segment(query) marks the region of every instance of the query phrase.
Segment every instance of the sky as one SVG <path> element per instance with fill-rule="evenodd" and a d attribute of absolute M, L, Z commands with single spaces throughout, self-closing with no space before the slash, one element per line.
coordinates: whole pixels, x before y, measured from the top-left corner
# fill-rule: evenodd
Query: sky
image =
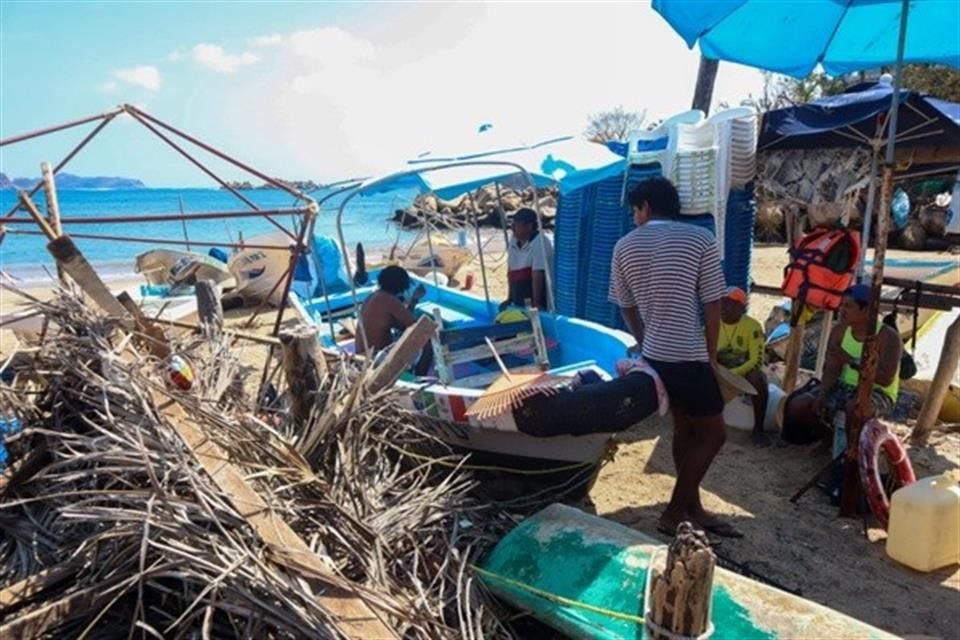
<path fill-rule="evenodd" d="M 325 182 L 386 172 L 425 152 L 450 153 L 476 145 L 478 127 L 491 123 L 490 139 L 527 142 L 583 132 L 590 114 L 618 106 L 659 119 L 690 108 L 699 59 L 646 2 L 502 2 L 498 3 L 300 2 L 57 2 L 0 0 L 0 139 L 108 110 L 121 103 L 130 103 L 274 176 Z M 140 178 L 150 186 L 214 186 L 212 181 L 128 116 L 120 116 L 64 170 L 81 175 L 116 175 Z M 0 147 L 0 170 L 10 176 L 37 176 L 42 159 L 56 163 L 94 126 L 87 125 L 38 140 Z M 713 101 L 735 104 L 761 88 L 760 73 L 745 67 L 721 62 Z M 210 167 L 228 179 L 246 179 L 246 174 L 213 160 Z"/>

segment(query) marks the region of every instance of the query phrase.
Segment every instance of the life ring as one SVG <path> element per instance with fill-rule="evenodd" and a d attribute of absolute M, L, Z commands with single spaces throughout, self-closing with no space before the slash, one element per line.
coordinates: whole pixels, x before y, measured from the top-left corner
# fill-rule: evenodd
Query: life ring
<path fill-rule="evenodd" d="M 881 448 L 887 457 L 892 471 L 902 487 L 916 482 L 916 477 L 909 458 L 902 444 L 883 423 L 875 419 L 867 422 L 862 429 L 860 436 L 858 458 L 861 480 L 865 496 L 870 509 L 883 528 L 887 529 L 889 519 L 890 501 L 883 486 L 880 475 L 878 462 Z"/>

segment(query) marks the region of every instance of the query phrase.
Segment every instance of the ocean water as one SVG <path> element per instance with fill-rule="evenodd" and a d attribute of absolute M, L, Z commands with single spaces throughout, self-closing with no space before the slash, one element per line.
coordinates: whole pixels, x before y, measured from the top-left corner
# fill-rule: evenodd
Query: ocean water
<path fill-rule="evenodd" d="M 90 234 L 179 241 L 179 245 L 163 245 L 173 249 L 185 249 L 182 221 L 96 224 L 69 224 L 70 218 L 94 218 L 100 216 L 130 216 L 179 212 L 181 198 L 184 212 L 245 211 L 249 208 L 229 192 L 217 189 L 166 188 L 126 190 L 60 190 L 58 196 L 65 232 L 72 234 Z M 360 241 L 368 250 L 388 247 L 398 240 L 402 243 L 411 241 L 416 233 L 402 230 L 395 224 L 387 221 L 395 209 L 408 206 L 416 195 L 411 190 L 351 199 L 345 208 L 343 218 L 344 235 L 351 249 Z M 39 230 L 26 212 L 20 209 L 16 217 L 30 222 L 25 224 L 6 223 L 8 233 L 0 246 L 0 270 L 25 282 L 47 279 L 54 261 L 45 248 L 46 239 L 38 235 L 25 235 L 17 232 Z M 77 238 L 74 242 L 105 277 L 122 277 L 132 273 L 133 260 L 136 255 L 161 245 L 149 243 Z M 240 237 L 247 241 L 256 235 L 278 230 L 263 217 L 186 221 L 186 231 L 191 241 L 222 243 L 237 242 Z M 274 190 L 253 190 L 243 194 L 262 209 L 291 208 L 295 200 L 286 193 Z M 316 232 L 336 237 L 336 213 L 343 196 L 337 196 L 323 204 L 316 226 Z M 16 191 L 0 191 L 0 219 L 16 203 Z M 288 229 L 293 229 L 293 216 L 274 217 Z M 45 211 L 45 200 L 41 190 L 34 199 L 41 211 Z M 193 247 L 195 252 L 207 254 L 209 247 Z M 317 192 L 310 195 L 318 200 L 325 194 Z"/>

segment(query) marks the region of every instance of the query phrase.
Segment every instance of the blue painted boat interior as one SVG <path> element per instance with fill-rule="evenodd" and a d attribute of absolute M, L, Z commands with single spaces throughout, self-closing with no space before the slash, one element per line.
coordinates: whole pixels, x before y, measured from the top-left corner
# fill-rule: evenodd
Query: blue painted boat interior
<path fill-rule="evenodd" d="M 541 311 L 540 317 L 548 348 L 551 371 L 555 373 L 570 368 L 576 369 L 594 363 L 614 377 L 616 361 L 625 356 L 626 350 L 634 341 L 628 334 L 585 321 Z M 494 325 L 498 310 L 498 301 L 487 302 L 483 297 L 445 287 L 438 287 L 428 278 L 420 278 L 411 274 L 412 287 L 422 284 L 426 290 L 426 294 L 416 308 L 416 313 L 433 315 L 438 308 L 446 329 L 450 329 Z M 337 319 L 346 317 L 355 318 L 352 293 L 348 292 L 302 301 L 303 308 L 321 329 L 321 339 L 325 346 L 334 346 L 330 336 L 328 310 L 332 308 L 335 331 L 339 329 Z M 495 370 L 497 366 L 491 357 L 490 362 L 479 361 L 457 365 L 455 372 L 457 378 Z M 534 362 L 532 353 L 529 357 L 508 354 L 504 363 L 510 368 Z M 361 303 L 376 290 L 376 286 L 365 286 L 356 290 L 357 302 Z M 352 343 L 340 342 L 337 346 L 347 351 L 352 351 Z M 370 273 L 371 281 L 375 281 L 377 272 Z"/>

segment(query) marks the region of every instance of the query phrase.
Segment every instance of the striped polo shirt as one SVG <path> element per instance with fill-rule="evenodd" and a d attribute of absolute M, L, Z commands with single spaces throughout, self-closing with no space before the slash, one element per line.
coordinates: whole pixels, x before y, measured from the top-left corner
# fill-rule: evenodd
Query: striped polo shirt
<path fill-rule="evenodd" d="M 656 219 L 647 222 L 619 240 L 615 247 L 612 260 L 609 300 L 621 307 L 637 307 L 644 324 L 644 340 L 642 351 L 644 358 L 667 362 L 709 362 L 701 314 L 702 304 L 720 300 L 726 290 L 717 243 L 709 231 L 684 222 Z"/>

